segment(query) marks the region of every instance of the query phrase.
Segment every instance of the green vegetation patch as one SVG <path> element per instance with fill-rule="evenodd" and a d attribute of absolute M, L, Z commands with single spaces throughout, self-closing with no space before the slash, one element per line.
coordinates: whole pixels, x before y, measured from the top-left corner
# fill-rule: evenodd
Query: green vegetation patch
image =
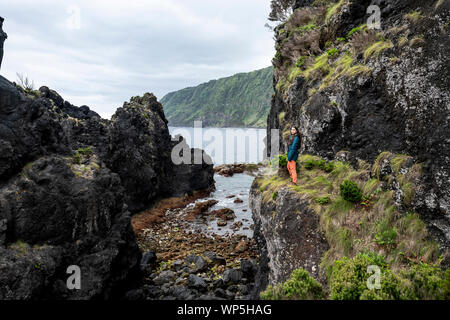
<path fill-rule="evenodd" d="M 345 182 L 340 185 L 340 193 L 343 198 L 344 199 L 351 202 L 356 203 L 360 202 L 362 199 L 362 194 L 361 190 L 357 184 L 353 181 L 346 180 Z"/>
<path fill-rule="evenodd" d="M 347 39 L 351 39 L 353 35 L 359 32 L 363 31 L 367 31 L 368 29 L 366 24 L 359 26 L 354 28 L 348 32 L 347 37 Z"/>
<path fill-rule="evenodd" d="M 372 57 L 373 57 L 377 58 L 382 52 L 390 48 L 393 48 L 393 43 L 389 40 L 379 40 L 367 48 L 364 52 L 364 56 L 365 60 L 367 60 Z"/>
<path fill-rule="evenodd" d="M 331 18 L 338 12 L 343 5 L 345 1 L 343 0 L 339 0 L 338 2 L 331 6 L 327 9 L 326 16 L 325 18 L 327 23 L 330 22 Z"/>
<path fill-rule="evenodd" d="M 353 258 L 344 257 L 334 262 L 329 282 L 330 286 L 330 298 L 337 300 L 429 300 L 441 300 L 448 299 L 448 276 L 438 266 L 420 263 L 404 269 L 397 274 L 392 271 L 389 265 L 383 257 L 372 252 L 358 254 Z M 377 270 L 379 270 L 379 282 L 375 279 Z"/>
<path fill-rule="evenodd" d="M 279 284 L 274 287 L 270 285 L 268 287 L 265 291 L 261 293 L 261 298 L 265 300 L 320 300 L 325 298 L 325 293 L 320 283 L 308 274 L 310 273 L 300 267 L 292 272 L 290 278 L 283 283 Z"/>

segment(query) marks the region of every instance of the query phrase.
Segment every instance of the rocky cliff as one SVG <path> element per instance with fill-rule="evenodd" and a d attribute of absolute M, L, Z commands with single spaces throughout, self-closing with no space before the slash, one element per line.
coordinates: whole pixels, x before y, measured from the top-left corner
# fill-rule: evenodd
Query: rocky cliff
<path fill-rule="evenodd" d="M 149 206 L 158 198 L 189 193 L 196 189 L 207 189 L 213 186 L 213 170 L 210 164 L 174 166 L 170 157 L 171 151 L 176 142 L 171 141 L 162 107 L 153 94 L 146 93 L 143 97 L 134 97 L 115 113 L 110 121 L 101 118 L 86 106 L 78 107 L 72 105 L 46 86 L 36 91 L 22 89 L 0 76 L 0 299 L 100 299 L 117 298 L 140 277 L 139 265 L 141 256 L 130 223 L 130 214 Z M 81 268 L 81 290 L 68 290 L 66 280 L 69 276 L 66 271 L 71 264 Z M 196 184 L 189 182 L 196 176 Z"/>
<path fill-rule="evenodd" d="M 363 160 L 370 169 L 360 183 L 360 187 L 372 179 L 382 183 L 384 191 L 393 193 L 392 202 L 399 215 L 414 212 L 426 223 L 427 231 L 439 244 L 444 266 L 449 264 L 450 232 L 449 124 L 450 96 L 449 87 L 450 65 L 448 50 L 450 43 L 449 35 L 450 5 L 449 1 L 353 1 L 349 0 L 331 1 L 300 1 L 296 2 L 295 10 L 291 17 L 275 29 L 277 55 L 273 58 L 275 92 L 268 120 L 268 142 L 273 128 L 280 129 L 280 153 L 285 152 L 290 126 L 297 126 L 304 138 L 301 153 L 320 156 L 325 161 L 343 161 L 352 165 L 358 173 L 363 171 L 358 166 Z M 256 186 L 252 189 L 254 209 L 263 226 L 259 235 L 278 247 L 272 252 L 284 250 L 288 227 L 273 240 L 273 231 L 264 231 L 264 212 L 268 210 L 287 216 L 292 215 L 292 211 L 275 209 L 284 203 L 278 201 L 273 209 L 267 202 L 261 206 L 258 200 L 260 192 Z M 381 29 L 367 28 L 368 5 L 377 5 L 381 11 Z M 269 267 L 280 259 L 275 255 L 270 256 L 270 243 L 266 244 L 270 260 Z M 342 253 L 334 258 L 355 255 L 357 251 Z M 267 276 L 276 283 L 272 267 Z M 292 270 L 286 263 L 276 268 Z M 297 201 L 298 208 L 302 209 L 302 201 Z M 310 197 L 310 202 L 314 205 L 316 199 Z M 302 260 L 297 266 L 305 264 L 307 260 Z"/>

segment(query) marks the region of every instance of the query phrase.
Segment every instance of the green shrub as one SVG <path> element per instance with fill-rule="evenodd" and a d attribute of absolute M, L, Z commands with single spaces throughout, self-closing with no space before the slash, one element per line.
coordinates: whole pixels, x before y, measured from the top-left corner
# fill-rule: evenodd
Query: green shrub
<path fill-rule="evenodd" d="M 390 286 L 383 287 L 385 277 L 388 272 L 386 262 L 383 257 L 370 252 L 368 253 L 360 253 L 352 259 L 345 257 L 339 260 L 336 260 L 333 265 L 329 283 L 330 285 L 330 298 L 336 300 L 359 300 L 362 296 L 368 298 L 371 296 L 364 291 L 373 291 L 369 289 L 368 290 L 367 281 L 371 274 L 367 272 L 369 265 L 375 265 L 379 267 L 381 272 L 381 288 L 375 291 L 383 290 L 383 295 L 387 296 L 391 299 L 395 297 L 390 291 L 391 290 Z"/>
<path fill-rule="evenodd" d="M 272 197 L 273 200 L 275 200 L 278 195 L 278 192 L 273 192 Z"/>
<path fill-rule="evenodd" d="M 274 168 L 278 166 L 282 167 L 286 167 L 287 165 L 287 155 L 280 155 L 282 154 L 275 156 L 276 157 L 272 160 L 270 162 L 271 167 Z"/>
<path fill-rule="evenodd" d="M 72 163 L 77 164 L 81 164 L 81 162 L 83 157 L 89 157 L 93 152 L 90 146 L 85 148 L 79 148 L 75 153 L 72 158 Z"/>
<path fill-rule="evenodd" d="M 325 165 L 323 170 L 328 173 L 332 172 L 334 169 L 334 164 L 331 162 L 330 162 Z"/>
<path fill-rule="evenodd" d="M 72 159 L 72 163 L 77 164 L 81 164 L 82 156 L 80 153 L 76 152 L 73 156 Z"/>
<path fill-rule="evenodd" d="M 321 205 L 323 205 L 327 204 L 331 202 L 331 200 L 329 196 L 326 196 L 317 198 L 316 199 L 315 201 Z"/>
<path fill-rule="evenodd" d="M 326 161 L 322 159 L 316 160 L 312 159 L 308 159 L 307 161 L 306 159 L 304 166 L 307 170 L 311 170 L 315 168 L 316 167 L 328 173 L 330 173 L 334 168 L 334 164 L 331 162 L 327 163 Z"/>
<path fill-rule="evenodd" d="M 277 51 L 274 58 L 275 60 L 282 61 L 282 57 L 283 59 L 281 52 L 279 51 Z"/>
<path fill-rule="evenodd" d="M 329 280 L 330 286 L 330 295 L 331 299 L 344 300 L 387 300 L 391 299 L 410 300 L 442 300 L 450 298 L 448 289 L 450 273 L 449 268 L 444 272 L 436 265 L 430 265 L 422 263 L 413 265 L 402 270 L 397 274 L 393 273 L 382 256 L 370 252 L 368 253 L 360 253 L 351 259 L 344 257 L 334 262 Z M 367 285 L 367 281 L 372 274 L 368 273 L 367 268 L 371 265 L 377 265 L 380 269 L 380 289 L 369 289 Z"/>
<path fill-rule="evenodd" d="M 304 166 L 307 170 L 311 170 L 315 167 L 316 163 L 316 161 L 311 159 L 306 161 Z"/>
<path fill-rule="evenodd" d="M 347 39 L 350 39 L 351 38 L 353 34 L 358 33 L 356 32 L 367 30 L 367 25 L 365 24 L 357 27 L 356 27 L 349 31 L 348 36 L 347 34 Z"/>
<path fill-rule="evenodd" d="M 85 148 L 80 148 L 77 150 L 77 154 L 78 153 L 84 156 L 89 156 L 93 153 L 91 147 L 87 147 Z"/>
<path fill-rule="evenodd" d="M 338 54 L 338 49 L 334 48 L 331 49 L 327 51 L 329 57 L 333 57 L 334 55 Z"/>
<path fill-rule="evenodd" d="M 306 270 L 300 268 L 293 271 L 289 279 L 285 282 L 274 287 L 270 285 L 268 287 L 265 291 L 261 293 L 261 298 L 265 300 L 284 300 L 288 299 L 293 300 L 315 300 L 324 299 L 325 297 L 323 289 L 320 283 L 312 277 L 309 274 Z"/>
<path fill-rule="evenodd" d="M 296 67 L 301 68 L 303 66 L 304 66 L 305 63 L 308 57 L 306 56 L 300 56 L 297 61 L 296 63 Z"/>
<path fill-rule="evenodd" d="M 403 279 L 400 289 L 402 299 L 415 300 L 446 300 L 450 299 L 448 288 L 450 279 L 450 268 L 443 272 L 438 265 L 431 265 L 423 263 L 412 265 L 408 270 L 402 270 L 399 276 Z"/>
<path fill-rule="evenodd" d="M 348 201 L 356 203 L 361 201 L 362 199 L 362 194 L 361 190 L 356 183 L 352 181 L 347 180 L 342 184 L 340 186 L 340 193 L 343 198 Z"/>
<path fill-rule="evenodd" d="M 316 166 L 322 170 L 324 170 L 326 163 L 323 159 L 320 159 L 316 161 Z"/>

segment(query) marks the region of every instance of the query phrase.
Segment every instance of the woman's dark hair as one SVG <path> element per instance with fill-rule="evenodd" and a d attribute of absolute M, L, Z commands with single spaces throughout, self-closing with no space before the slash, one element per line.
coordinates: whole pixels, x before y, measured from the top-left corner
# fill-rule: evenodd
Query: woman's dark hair
<path fill-rule="evenodd" d="M 296 131 L 296 132 L 293 136 L 292 134 L 289 142 L 289 145 L 292 144 L 293 141 L 296 135 L 297 136 L 300 138 L 300 133 L 297 127 L 293 126 L 291 127 L 291 131 L 293 127 Z"/>

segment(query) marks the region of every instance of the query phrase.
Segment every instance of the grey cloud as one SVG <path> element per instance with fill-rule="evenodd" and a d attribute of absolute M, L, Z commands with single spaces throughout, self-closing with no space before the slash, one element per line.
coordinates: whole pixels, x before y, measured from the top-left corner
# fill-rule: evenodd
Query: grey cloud
<path fill-rule="evenodd" d="M 272 35 L 263 27 L 269 11 L 269 0 L 222 1 L 214 0 L 150 0 L 114 5 L 115 1 L 97 0 L 71 2 L 54 0 L 8 0 L 2 2 L 0 15 L 5 17 L 4 29 L 10 35 L 5 45 L 5 56 L 1 74 L 14 81 L 16 72 L 27 74 L 39 85 L 47 85 L 57 90 L 65 98 L 75 104 L 87 104 L 104 116 L 109 116 L 130 97 L 149 91 L 155 93 L 159 99 L 168 92 L 240 72 L 245 72 L 268 66 L 274 53 Z M 75 3 L 81 10 L 81 30 L 68 30 L 66 23 L 69 15 L 66 9 Z"/>

